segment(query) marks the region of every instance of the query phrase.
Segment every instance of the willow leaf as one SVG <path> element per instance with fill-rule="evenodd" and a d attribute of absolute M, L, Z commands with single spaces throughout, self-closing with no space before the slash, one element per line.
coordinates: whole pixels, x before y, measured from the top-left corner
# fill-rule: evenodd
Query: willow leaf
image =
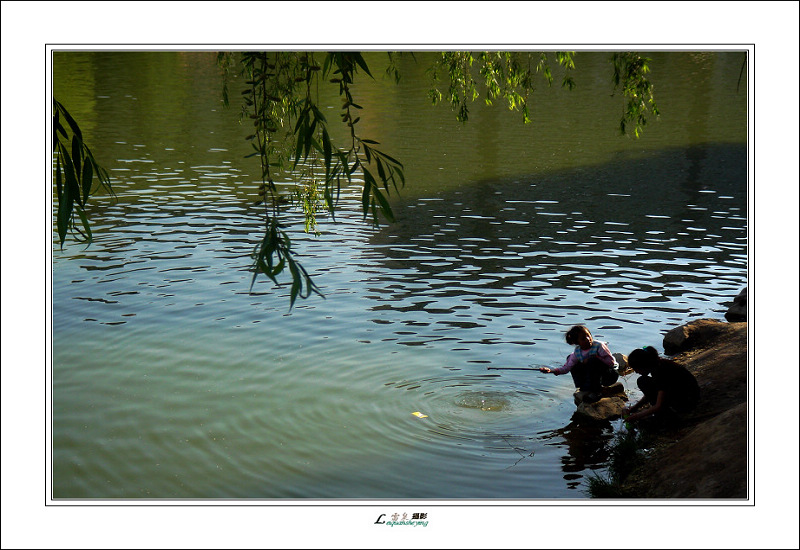
<path fill-rule="evenodd" d="M 85 204 L 88 201 L 91 190 L 92 179 L 93 177 L 92 162 L 85 162 L 84 164 L 82 178 L 83 203 Z"/>
<path fill-rule="evenodd" d="M 77 208 L 77 211 L 82 223 L 83 227 L 85 231 L 87 246 L 92 243 L 93 237 L 89 221 L 83 209 L 84 208 Z"/>

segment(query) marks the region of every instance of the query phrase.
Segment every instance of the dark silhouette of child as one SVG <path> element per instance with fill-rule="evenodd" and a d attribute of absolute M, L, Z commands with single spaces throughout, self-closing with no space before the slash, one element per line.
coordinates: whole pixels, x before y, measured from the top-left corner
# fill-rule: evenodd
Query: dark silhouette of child
<path fill-rule="evenodd" d="M 699 400 L 700 390 L 696 379 L 688 370 L 678 363 L 661 357 L 654 348 L 648 346 L 644 348 L 633 350 L 628 357 L 628 364 L 636 373 L 640 374 L 637 383 L 644 396 L 623 414 L 627 421 L 637 421 L 656 414 L 661 419 L 689 412 L 694 409 Z"/>

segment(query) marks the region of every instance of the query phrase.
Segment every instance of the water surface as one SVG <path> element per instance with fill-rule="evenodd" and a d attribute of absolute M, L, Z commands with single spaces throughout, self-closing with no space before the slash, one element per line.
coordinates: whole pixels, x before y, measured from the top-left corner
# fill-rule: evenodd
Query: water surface
<path fill-rule="evenodd" d="M 562 336 L 571 324 L 584 323 L 616 352 L 660 343 L 665 330 L 698 317 L 720 318 L 747 278 L 747 204 L 746 97 L 736 89 L 741 53 L 654 53 L 654 78 L 663 115 L 638 142 L 615 134 L 621 99 L 612 96 L 604 54 L 584 54 L 586 70 L 575 94 L 541 88 L 530 127 L 523 127 L 515 113 L 475 106 L 470 124 L 459 125 L 447 108 L 429 107 L 421 67 L 406 59 L 399 87 L 381 79 L 355 88 L 365 106 L 364 131 L 406 164 L 408 185 L 393 202 L 398 221 L 374 229 L 359 212 L 358 187 L 346 191 L 335 223 L 324 218 L 321 237 L 296 233 L 293 240 L 326 298 L 313 297 L 288 310 L 288 289 L 259 278 L 250 294 L 249 254 L 261 235 L 261 221 L 256 207 L 258 165 L 248 153 L 235 108 L 223 109 L 214 54 L 203 52 L 57 53 L 54 60 L 54 93 L 81 122 L 99 160 L 110 170 L 118 199 L 99 196 L 91 211 L 96 242 L 53 247 L 53 494 L 56 498 L 451 499 L 584 499 L 587 476 L 603 471 L 615 424 L 587 425 L 575 420 L 571 380 L 513 368 L 560 364 L 570 351 Z M 622 380 L 635 398 L 635 379 Z M 287 213 L 302 228 L 298 212 Z"/>

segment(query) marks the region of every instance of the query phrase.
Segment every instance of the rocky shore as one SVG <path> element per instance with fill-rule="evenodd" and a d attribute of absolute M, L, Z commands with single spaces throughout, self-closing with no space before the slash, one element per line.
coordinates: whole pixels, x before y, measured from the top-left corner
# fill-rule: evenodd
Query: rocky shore
<path fill-rule="evenodd" d="M 660 499 L 748 499 L 748 387 L 747 322 L 729 322 L 701 319 L 670 331 L 664 338 L 664 350 L 694 374 L 701 388 L 701 399 L 697 408 L 680 425 L 659 431 L 644 460 L 627 476 L 622 485 L 625 494 L 637 498 Z"/>

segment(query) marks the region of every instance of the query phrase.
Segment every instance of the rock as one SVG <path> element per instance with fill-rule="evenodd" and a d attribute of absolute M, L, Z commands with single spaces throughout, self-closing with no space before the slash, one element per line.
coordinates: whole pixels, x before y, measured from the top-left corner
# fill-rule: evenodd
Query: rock
<path fill-rule="evenodd" d="M 672 355 L 708 344 L 724 334 L 732 330 L 732 325 L 719 321 L 711 319 L 699 319 L 673 329 L 666 333 L 663 340 L 663 344 L 664 350 L 667 355 Z"/>
<path fill-rule="evenodd" d="M 725 319 L 730 322 L 740 322 L 747 321 L 747 287 L 745 287 L 734 299 L 732 304 L 725 314 Z"/>
<path fill-rule="evenodd" d="M 601 393 L 603 397 L 625 396 L 625 391 L 624 386 L 622 382 L 617 382 L 609 386 L 605 386 L 601 388 Z"/>
<path fill-rule="evenodd" d="M 576 413 L 589 418 L 597 420 L 610 420 L 620 417 L 625 406 L 627 399 L 623 396 L 616 395 L 612 397 L 605 397 L 594 403 L 580 403 L 577 408 Z"/>
<path fill-rule="evenodd" d="M 632 370 L 628 365 L 628 356 L 620 353 L 612 353 L 613 358 L 614 357 L 618 364 L 617 372 L 621 375 L 629 374 Z"/>
<path fill-rule="evenodd" d="M 627 400 L 623 384 L 620 381 L 610 386 L 602 388 L 601 393 L 602 397 L 598 401 L 589 403 L 585 402 L 584 397 L 590 392 L 576 391 L 574 395 L 574 399 L 577 406 L 576 412 L 582 416 L 597 420 L 609 420 L 620 416 Z"/>
<path fill-rule="evenodd" d="M 668 453 L 656 455 L 650 468 L 649 483 L 651 487 L 649 497 L 677 499 L 684 498 L 701 498 L 705 499 L 728 498 L 747 498 L 748 469 L 747 464 L 747 403 L 741 403 L 694 427 L 673 443 Z"/>
<path fill-rule="evenodd" d="M 621 396 L 625 399 L 625 391 L 622 382 L 617 382 L 609 386 L 602 387 L 600 393 L 602 397 L 608 397 Z M 578 405 L 584 403 L 585 398 L 590 392 L 586 391 L 576 390 L 573 396 L 575 404 Z"/>

